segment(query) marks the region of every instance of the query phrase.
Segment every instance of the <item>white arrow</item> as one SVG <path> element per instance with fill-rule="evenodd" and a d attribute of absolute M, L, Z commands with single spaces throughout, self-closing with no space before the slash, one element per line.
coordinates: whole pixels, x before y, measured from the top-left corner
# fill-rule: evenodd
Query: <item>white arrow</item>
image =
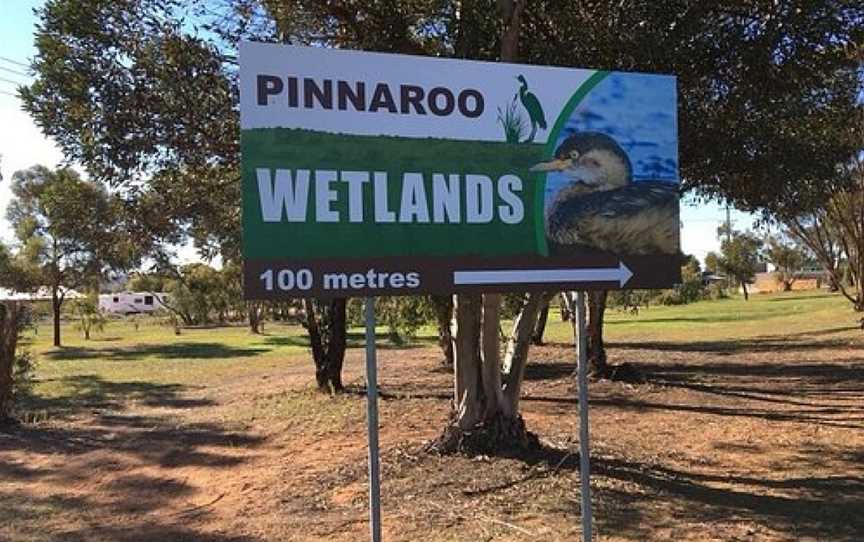
<path fill-rule="evenodd" d="M 615 281 L 619 283 L 619 287 L 623 287 L 633 275 L 632 271 L 621 261 L 617 267 L 606 268 L 558 269 L 491 270 L 454 271 L 454 285 L 465 285 L 543 283 L 594 282 L 608 282 Z"/>

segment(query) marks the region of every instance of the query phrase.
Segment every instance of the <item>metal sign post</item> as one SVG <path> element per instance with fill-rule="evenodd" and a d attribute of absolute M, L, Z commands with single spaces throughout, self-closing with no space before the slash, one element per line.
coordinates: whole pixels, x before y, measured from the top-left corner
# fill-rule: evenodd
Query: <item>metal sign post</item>
<path fill-rule="evenodd" d="M 365 301 L 365 316 L 367 407 L 368 442 L 369 448 L 368 454 L 370 535 L 372 542 L 381 542 L 380 484 L 378 428 L 378 405 L 376 343 L 376 324 L 374 308 L 374 297 L 367 297 Z"/>
<path fill-rule="evenodd" d="M 592 542 L 592 514 L 590 480 L 588 394 L 587 344 L 585 314 L 585 296 L 583 291 L 577 291 L 575 295 L 575 317 L 574 326 L 576 333 L 578 364 L 578 400 L 580 420 L 580 466 L 581 496 L 580 500 L 583 538 L 583 542 Z"/>

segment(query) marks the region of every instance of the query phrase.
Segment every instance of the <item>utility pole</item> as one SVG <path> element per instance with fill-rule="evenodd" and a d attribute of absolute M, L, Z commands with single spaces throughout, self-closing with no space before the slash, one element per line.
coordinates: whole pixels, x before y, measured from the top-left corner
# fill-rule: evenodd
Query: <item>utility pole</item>
<path fill-rule="evenodd" d="M 726 234 L 727 246 L 731 246 L 732 237 L 731 220 L 731 208 L 729 203 L 727 201 L 726 206 Z M 730 276 L 726 276 L 727 289 L 732 290 L 732 280 Z"/>
<path fill-rule="evenodd" d="M 729 204 L 727 202 L 726 209 L 726 228 L 727 242 L 731 242 L 731 236 L 732 232 L 731 227 L 731 209 Z"/>

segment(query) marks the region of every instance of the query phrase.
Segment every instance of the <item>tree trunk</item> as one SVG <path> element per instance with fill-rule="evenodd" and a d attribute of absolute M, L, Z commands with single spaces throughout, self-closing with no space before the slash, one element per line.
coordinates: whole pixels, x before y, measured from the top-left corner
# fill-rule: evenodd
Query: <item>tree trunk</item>
<path fill-rule="evenodd" d="M 247 304 L 248 320 L 250 328 L 250 332 L 253 334 L 261 334 L 261 325 L 263 314 L 263 308 L 258 302 L 251 302 Z"/>
<path fill-rule="evenodd" d="M 501 368 L 499 340 L 501 295 L 487 293 L 484 300 L 479 294 L 456 295 L 456 333 L 454 339 L 454 418 L 441 436 L 430 447 L 437 451 L 447 453 L 462 451 L 470 453 L 490 453 L 502 448 L 523 448 L 539 446 L 538 438 L 527 431 L 518 410 L 518 392 L 536 312 L 524 319 L 527 326 L 523 341 L 514 343 L 514 350 L 519 356 L 511 355 L 513 372 L 507 382 L 513 382 L 516 389 L 509 394 L 515 397 L 515 402 L 511 403 L 501 385 Z M 497 0 L 503 25 L 500 48 L 501 61 L 512 62 L 517 60 L 520 24 L 525 0 Z"/>
<path fill-rule="evenodd" d="M 432 296 L 432 300 L 435 311 L 438 331 L 438 342 L 443 354 L 442 364 L 449 367 L 453 366 L 454 357 L 453 348 L 453 339 L 451 327 L 453 319 L 453 311 L 454 305 L 453 296 Z"/>
<path fill-rule="evenodd" d="M 469 430 L 481 420 L 480 368 L 480 350 L 481 298 L 480 294 L 464 294 L 456 296 L 455 308 L 456 314 L 456 332 L 454 349 L 455 353 L 454 372 L 454 409 L 457 427 L 462 430 Z"/>
<path fill-rule="evenodd" d="M 543 345 L 543 339 L 550 309 L 550 304 L 551 298 L 549 298 L 540 309 L 531 339 L 531 343 L 538 346 Z"/>
<path fill-rule="evenodd" d="M 320 391 L 328 393 L 338 393 L 344 390 L 341 378 L 341 374 L 346 346 L 346 298 L 337 298 L 327 301 L 320 301 L 304 300 L 307 315 L 304 325 L 308 332 L 316 370 L 316 382 Z M 316 311 L 316 305 L 320 305 L 320 311 Z"/>
<path fill-rule="evenodd" d="M 14 383 L 13 379 L 16 349 L 21 323 L 23 308 L 16 301 L 4 301 L 0 306 L 0 424 L 9 420 L 13 403 Z"/>
<path fill-rule="evenodd" d="M 507 375 L 506 386 L 504 392 L 504 411 L 506 415 L 516 416 L 518 412 L 520 395 L 530 344 L 530 340 L 540 309 L 554 294 L 533 292 L 528 294 L 522 308 L 517 316 L 505 351 L 504 370 Z"/>
<path fill-rule="evenodd" d="M 568 292 L 561 292 L 559 295 L 560 303 L 559 307 L 560 311 L 560 315 L 563 322 L 568 322 L 572 317 L 573 309 L 571 305 L 572 304 L 572 300 Z"/>
<path fill-rule="evenodd" d="M 747 289 L 746 281 L 741 281 L 740 283 L 741 285 L 745 301 L 749 301 L 749 297 Z"/>
<path fill-rule="evenodd" d="M 603 337 L 603 327 L 608 291 L 589 291 L 586 296 L 588 301 L 587 334 L 587 356 L 589 364 L 589 371 L 593 376 L 604 378 L 609 375 L 609 370 Z"/>
<path fill-rule="evenodd" d="M 500 56 L 502 61 L 507 62 L 515 62 L 518 58 L 518 51 L 519 35 L 521 20 L 521 15 L 525 5 L 525 0 L 498 0 L 498 4 L 504 25 L 501 40 Z"/>
<path fill-rule="evenodd" d="M 452 419 L 440 437 L 431 443 L 428 448 L 439 453 L 491 454 L 505 450 L 533 449 L 539 446 L 538 438 L 526 430 L 524 422 L 518 412 L 518 386 L 513 390 L 502 389 L 499 341 L 499 326 L 500 294 L 461 294 L 456 297 L 455 309 L 456 317 L 456 329 L 454 337 L 454 394 Z M 528 345 L 533 321 L 526 328 L 524 345 Z M 522 363 L 518 369 L 521 376 Z"/>
<path fill-rule="evenodd" d="M 52 285 L 52 302 L 53 324 L 53 343 L 54 347 L 61 347 L 60 314 L 62 301 L 59 295 L 57 285 Z"/>
<path fill-rule="evenodd" d="M 485 405 L 483 416 L 485 420 L 493 419 L 502 408 L 503 400 L 501 372 L 502 368 L 500 354 L 500 308 L 502 299 L 500 294 L 485 294 L 483 299 L 482 328 L 481 332 L 482 346 L 482 372 L 483 394 Z"/>

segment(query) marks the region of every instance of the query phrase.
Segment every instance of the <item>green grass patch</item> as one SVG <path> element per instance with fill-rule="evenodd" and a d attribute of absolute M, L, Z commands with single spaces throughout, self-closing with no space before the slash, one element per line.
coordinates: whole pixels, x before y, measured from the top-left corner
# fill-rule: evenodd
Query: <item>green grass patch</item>
<path fill-rule="evenodd" d="M 830 330 L 844 331 L 854 329 L 857 318 L 849 304 L 842 296 L 821 291 L 811 291 L 751 296 L 749 302 L 738 296 L 716 301 L 704 301 L 680 306 L 653 306 L 641 309 L 635 314 L 607 308 L 606 316 L 605 337 L 611 343 L 626 341 L 664 342 L 730 340 L 769 336 L 784 336 Z M 546 339 L 557 342 L 572 341 L 572 327 L 554 314 L 550 318 Z"/>
<path fill-rule="evenodd" d="M 86 342 L 70 324 L 62 326 L 64 348 L 51 347 L 51 324 L 43 321 L 36 332 L 28 332 L 23 342 L 36 358 L 35 379 L 32 396 L 21 406 L 35 420 L 91 408 L 120 408 L 130 401 L 152 406 L 182 407 L 188 405 L 187 392 L 239 378 L 257 378 L 292 365 L 311 365 L 308 341 L 301 327 L 267 323 L 264 335 L 253 335 L 243 326 L 186 329 L 177 337 L 171 329 L 156 325 L 140 325 L 137 329 L 126 320 L 112 320 L 103 332 Z M 750 301 L 736 298 L 669 307 L 653 306 L 633 314 L 610 309 L 607 313 L 606 337 L 610 347 L 662 342 L 677 343 L 719 342 L 732 347 L 756 337 L 803 339 L 856 330 L 858 317 L 841 296 L 824 292 L 794 292 L 783 294 L 752 296 Z M 295 416 L 315 431 L 339 430 L 347 419 L 359 414 L 353 411 L 351 398 L 333 400 L 312 391 L 260 398 L 238 418 L 249 419 Z M 379 349 L 438 347 L 435 327 L 425 325 L 414 340 L 402 347 L 389 343 L 385 327 L 377 329 Z M 545 337 L 548 342 L 572 343 L 572 324 L 561 321 L 557 310 L 553 308 Z M 350 329 L 348 348 L 363 348 L 365 339 L 362 328 Z M 502 322 L 502 328 L 508 333 L 511 322 Z"/>

